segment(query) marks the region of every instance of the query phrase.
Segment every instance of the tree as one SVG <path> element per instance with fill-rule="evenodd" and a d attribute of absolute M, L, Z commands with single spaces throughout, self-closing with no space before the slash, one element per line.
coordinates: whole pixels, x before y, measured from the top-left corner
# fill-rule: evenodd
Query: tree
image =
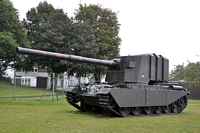
<path fill-rule="evenodd" d="M 31 47 L 34 48 L 35 48 L 35 46 L 38 42 L 37 37 L 36 39 L 36 34 L 41 25 L 48 20 L 48 18 L 56 12 L 56 9 L 50 4 L 48 4 L 45 0 L 44 2 L 40 2 L 36 8 L 31 8 L 26 14 L 26 19 L 23 19 L 24 27 L 26 29 L 29 41 L 31 42 Z"/>
<path fill-rule="evenodd" d="M 179 81 L 181 80 L 190 84 L 190 85 L 194 84 L 195 85 L 200 85 L 200 62 L 193 63 L 188 61 L 188 62 L 187 66 L 184 66 L 184 64 L 176 66 L 174 70 L 172 71 L 170 75 L 170 79 L 174 81 Z"/>
<path fill-rule="evenodd" d="M 200 62 L 196 62 L 196 63 L 189 62 L 187 66 L 185 67 L 184 72 L 184 80 L 188 82 L 191 86 L 191 84 L 197 85 L 200 85 Z"/>
<path fill-rule="evenodd" d="M 37 49 L 45 50 L 55 52 L 66 54 L 73 54 L 81 56 L 92 57 L 96 52 L 95 37 L 93 33 L 93 30 L 88 24 L 84 23 L 75 23 L 73 24 L 71 20 L 68 17 L 61 9 L 60 12 L 57 12 L 49 18 L 49 20 L 42 24 L 38 31 L 38 34 L 37 34 L 39 42 L 36 46 Z M 58 73 L 56 74 L 65 72 L 69 70 L 69 75 L 74 75 L 75 73 L 78 77 L 82 76 L 87 73 L 91 70 L 91 66 L 85 66 L 83 67 L 84 64 L 79 64 L 66 61 L 57 60 L 53 59 L 42 59 L 44 60 L 40 60 L 40 65 L 45 66 L 49 66 L 50 70 L 53 72 Z"/>
<path fill-rule="evenodd" d="M 180 65 L 175 66 L 174 70 L 171 71 L 170 76 L 170 80 L 174 80 L 177 81 L 185 79 L 184 78 L 184 64 Z"/>
<path fill-rule="evenodd" d="M 35 46 L 36 49 L 44 50 L 54 52 L 63 53 L 63 54 L 67 52 L 69 53 L 71 52 L 70 43 L 72 32 L 72 23 L 71 21 L 63 11 L 64 10 L 60 9 L 52 15 L 49 18 L 46 22 L 42 23 L 35 36 L 38 42 Z M 57 82 L 57 75 L 67 71 L 68 67 L 67 61 L 65 61 L 57 59 L 47 58 L 41 57 L 37 57 L 36 59 L 32 58 L 32 61 L 37 62 L 37 63 L 40 67 L 47 68 L 48 72 L 51 73 L 55 73 L 55 89 L 57 86 L 56 87 Z"/>
<path fill-rule="evenodd" d="M 87 22 L 93 29 L 95 34 L 96 40 L 97 46 L 98 44 L 97 50 L 97 54 L 95 58 L 102 59 L 109 59 L 114 57 L 119 56 L 119 48 L 121 40 L 119 36 L 118 37 L 119 32 L 119 28 L 120 24 L 118 22 L 117 17 L 117 13 L 113 12 L 110 9 L 104 8 L 103 9 L 101 5 L 88 5 L 90 6 L 80 4 L 78 10 L 76 10 L 75 15 L 74 21 L 77 22 Z M 96 80 L 100 81 L 101 77 L 101 74 L 104 74 L 106 69 L 106 67 L 99 66 L 95 66 L 95 69 L 93 70 L 95 77 Z"/>
<path fill-rule="evenodd" d="M 36 49 L 45 50 L 55 52 L 64 53 L 62 54 L 69 53 L 69 54 L 73 53 L 72 50 L 70 41 L 72 40 L 72 24 L 71 20 L 67 17 L 62 10 L 59 12 L 57 12 L 50 17 L 46 22 L 41 25 L 37 32 L 36 37 L 39 43 L 38 43 L 35 45 Z M 44 58 L 40 58 L 39 63 L 42 67 L 44 67 L 48 66 L 49 70 L 50 71 L 51 71 L 58 74 L 63 72 L 67 70 L 67 68 L 66 61 L 62 61 L 57 59 Z"/>
<path fill-rule="evenodd" d="M 13 35 L 9 32 L 7 32 L 3 31 L 5 32 L 0 32 L 0 80 L 1 78 L 4 74 L 4 73 L 8 66 L 11 66 L 14 64 L 11 65 L 11 62 L 17 60 L 15 59 L 19 58 L 16 54 L 16 52 L 15 51 L 17 46 L 19 46 L 16 42 L 16 41 L 17 40 L 13 39 Z"/>
<path fill-rule="evenodd" d="M 10 1 L 11 0 L 2 0 L 4 1 L 0 1 L 0 15 L 1 13 L 0 20 L 0 31 L 2 32 L 4 31 L 12 33 L 13 37 L 19 45 L 23 47 L 29 47 L 29 42 L 28 44 L 27 36 L 24 30 L 23 31 L 23 26 L 20 22 L 18 15 L 18 11 L 15 9 Z"/>
<path fill-rule="evenodd" d="M 97 49 L 96 50 L 97 45 L 95 41 L 96 39 L 93 30 L 87 23 L 83 22 L 84 23 L 80 22 L 78 23 L 74 23 L 73 26 L 73 39 L 71 43 L 73 47 L 73 54 L 81 56 L 93 58 L 96 57 Z M 74 74 L 78 77 L 80 77 L 85 76 L 92 73 L 94 69 L 94 67 L 95 66 L 81 63 L 71 63 L 70 62 L 71 66 L 68 72 L 69 75 L 74 75 Z"/>
<path fill-rule="evenodd" d="M 37 8 L 32 8 L 27 14 L 27 19 L 23 21 L 26 27 L 25 27 L 27 31 L 32 48 L 44 50 L 66 54 L 73 54 L 85 56 L 88 56 L 92 54 L 94 55 L 97 52 L 90 52 L 84 50 L 89 49 L 95 49 L 95 41 L 93 32 L 90 26 L 86 24 L 82 24 L 78 23 L 74 24 L 63 11 L 62 9 L 56 9 L 51 5 L 46 2 L 42 3 L 41 1 Z M 81 68 L 81 64 L 75 64 L 70 62 L 51 59 L 41 58 L 29 56 L 26 60 L 33 63 L 38 62 L 37 64 L 40 64 L 41 67 L 45 67 L 48 66 L 48 71 L 58 73 L 56 74 L 62 73 L 67 71 L 70 66 L 70 70 L 69 74 L 79 76 L 84 75 Z M 87 71 L 85 73 L 90 70 L 88 65 L 87 69 L 84 67 Z"/>
<path fill-rule="evenodd" d="M 19 57 L 16 53 L 16 47 L 20 46 L 24 47 L 28 47 L 30 46 L 25 32 L 23 29 L 23 25 L 21 24 L 19 19 L 17 10 L 15 9 L 10 1 L 11 0 L 1 0 L 0 3 L 0 47 L 0 73 L 1 77 L 2 75 L 7 68 L 8 66 L 12 67 L 16 66 L 16 63 L 13 62 L 20 62 L 20 58 Z"/>
<path fill-rule="evenodd" d="M 28 39 L 32 48 L 36 49 L 36 45 L 40 42 L 39 41 L 36 36 L 38 31 L 42 24 L 46 22 L 50 16 L 54 14 L 56 11 L 56 9 L 50 4 L 48 4 L 45 0 L 44 2 L 40 2 L 36 8 L 35 7 L 30 9 L 26 14 L 26 19 L 24 18 L 22 22 L 27 33 Z M 25 66 L 22 68 L 26 71 L 30 71 L 33 70 L 33 66 L 35 66 L 37 61 L 39 60 L 38 57 L 28 56 L 24 56 L 23 60 L 21 63 L 21 65 Z M 26 66 L 28 67 L 25 67 Z"/>

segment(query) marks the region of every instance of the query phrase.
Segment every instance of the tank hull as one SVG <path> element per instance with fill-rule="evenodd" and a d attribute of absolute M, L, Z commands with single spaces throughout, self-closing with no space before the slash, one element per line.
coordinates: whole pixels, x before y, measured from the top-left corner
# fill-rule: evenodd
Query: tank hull
<path fill-rule="evenodd" d="M 176 88 L 174 89 L 168 86 L 148 85 L 133 85 L 129 88 L 123 88 L 111 87 L 101 86 L 99 90 L 97 91 L 90 89 L 87 91 L 77 94 L 73 91 L 73 94 L 78 96 L 79 100 L 74 102 L 72 105 L 77 103 L 80 102 L 81 104 L 78 109 L 86 113 L 89 109 L 90 111 L 97 108 L 101 110 L 108 111 L 123 117 L 130 115 L 135 115 L 133 110 L 136 108 L 142 109 L 139 115 L 143 114 L 142 113 L 150 115 L 154 113 L 158 114 L 165 113 L 180 113 L 187 105 L 187 95 L 189 95 L 189 92 L 184 88 Z M 72 90 L 67 90 L 67 100 L 70 104 L 74 101 L 70 99 L 73 99 L 71 95 L 70 96 L 68 95 L 72 93 Z M 165 110 L 163 113 L 164 108 L 168 108 L 169 106 L 170 110 L 169 111 Z M 123 110 L 129 110 L 127 111 L 129 112 L 124 114 Z M 147 108 L 151 110 L 150 112 L 144 110 Z M 94 86 L 93 86 L 93 88 L 99 88 Z M 163 112 L 158 112 L 161 111 Z"/>

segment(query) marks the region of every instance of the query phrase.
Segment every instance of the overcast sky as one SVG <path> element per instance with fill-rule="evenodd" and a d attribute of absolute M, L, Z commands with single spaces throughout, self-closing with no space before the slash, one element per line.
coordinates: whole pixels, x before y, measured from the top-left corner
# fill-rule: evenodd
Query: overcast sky
<path fill-rule="evenodd" d="M 168 58 L 170 63 L 170 70 L 174 69 L 174 65 L 182 64 L 188 60 L 192 62 L 200 61 L 200 57 L 196 56 L 200 54 L 200 0 L 122 0 L 115 1 L 113 0 L 46 0 L 47 2 L 52 4 L 56 8 L 62 8 L 67 14 L 68 12 L 69 17 L 73 16 L 74 10 L 79 8 L 79 3 L 94 4 L 102 4 L 104 8 L 109 8 L 114 12 L 118 12 L 118 18 L 120 25 L 121 23 L 119 36 L 122 38 L 120 54 L 123 55 L 130 55 L 151 53 L 155 53 L 161 55 Z M 28 10 L 33 7 L 37 7 L 40 1 L 44 0 L 11 0 L 15 8 L 19 10 L 20 15 L 20 19 L 25 18 Z"/>

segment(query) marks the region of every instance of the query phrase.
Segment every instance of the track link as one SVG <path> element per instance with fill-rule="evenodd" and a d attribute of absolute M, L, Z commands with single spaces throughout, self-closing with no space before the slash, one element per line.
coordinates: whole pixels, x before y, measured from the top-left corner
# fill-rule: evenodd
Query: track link
<path fill-rule="evenodd" d="M 114 113 L 115 115 L 123 117 L 120 113 L 113 108 L 112 107 L 112 103 L 109 102 L 112 102 L 108 99 L 110 98 L 109 95 L 98 95 L 99 106 L 104 109 L 108 112 Z"/>

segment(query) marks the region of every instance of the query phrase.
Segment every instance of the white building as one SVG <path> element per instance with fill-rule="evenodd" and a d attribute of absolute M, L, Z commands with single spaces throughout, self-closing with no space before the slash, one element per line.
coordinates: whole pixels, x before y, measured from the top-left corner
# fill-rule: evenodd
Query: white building
<path fill-rule="evenodd" d="M 16 71 L 16 84 L 21 85 L 34 87 L 45 88 L 47 87 L 49 80 L 49 75 L 45 69 L 41 69 L 37 67 L 34 67 L 33 71 L 31 72 L 26 72 L 22 70 L 18 71 Z"/>
<path fill-rule="evenodd" d="M 16 84 L 21 85 L 33 87 L 42 88 L 50 88 L 51 86 L 51 80 L 50 76 L 46 70 L 47 69 L 41 69 L 37 67 L 34 67 L 34 70 L 31 72 L 26 72 L 22 70 L 20 71 L 16 71 Z M 65 88 L 69 86 L 74 86 L 78 84 L 78 80 L 77 78 L 73 76 L 69 76 L 69 77 L 65 75 L 64 77 L 63 75 L 61 79 L 59 75 L 58 77 L 57 80 L 57 86 Z M 87 77 L 81 77 L 80 82 L 83 83 L 88 83 L 89 81 Z M 11 82 L 13 82 L 14 80 Z"/>

